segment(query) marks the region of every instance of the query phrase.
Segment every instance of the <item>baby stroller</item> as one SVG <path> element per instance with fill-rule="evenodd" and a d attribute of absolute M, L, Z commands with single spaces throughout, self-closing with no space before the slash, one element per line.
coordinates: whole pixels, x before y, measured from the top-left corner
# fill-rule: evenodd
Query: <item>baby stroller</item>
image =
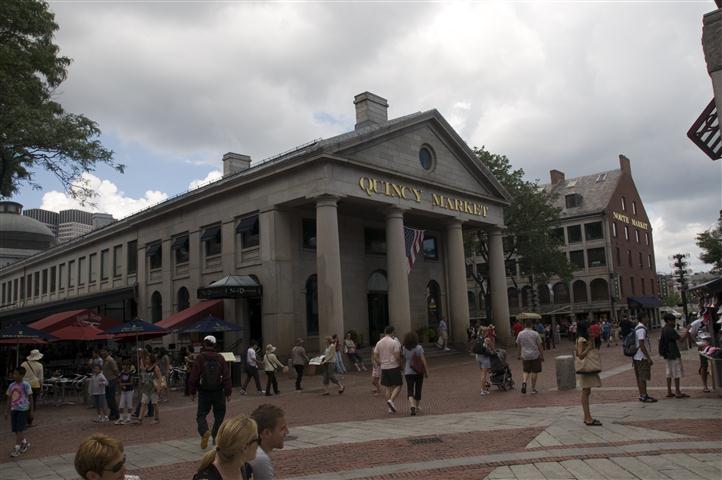
<path fill-rule="evenodd" d="M 506 391 L 514 388 L 514 383 L 511 371 L 506 361 L 506 351 L 502 349 L 497 349 L 495 354 L 491 357 L 490 380 L 491 385 L 498 386 L 499 390 Z"/>

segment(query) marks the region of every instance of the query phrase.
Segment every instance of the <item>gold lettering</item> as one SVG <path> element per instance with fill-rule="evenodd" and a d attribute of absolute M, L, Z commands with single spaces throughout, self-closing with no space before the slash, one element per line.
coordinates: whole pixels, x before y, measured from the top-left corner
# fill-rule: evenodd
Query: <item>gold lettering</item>
<path fill-rule="evenodd" d="M 421 191 L 415 188 L 412 188 L 412 191 L 414 194 L 416 202 L 419 203 L 421 202 Z"/>
<path fill-rule="evenodd" d="M 402 189 L 403 188 L 396 184 L 391 184 L 393 191 L 398 197 L 403 198 Z"/>
<path fill-rule="evenodd" d="M 390 187 L 391 189 L 391 184 L 388 182 L 384 181 L 384 194 L 387 196 L 391 196 Z"/>
<path fill-rule="evenodd" d="M 483 207 L 483 217 L 487 217 L 488 212 L 488 208 L 485 204 Z"/>
<path fill-rule="evenodd" d="M 450 210 L 455 210 L 454 206 L 454 202 L 450 198 L 446 198 L 446 208 Z"/>
<path fill-rule="evenodd" d="M 371 179 L 367 177 L 360 177 L 359 181 L 359 185 L 360 187 L 368 196 L 372 196 L 372 191 L 373 193 L 374 189 L 371 185 L 376 182 L 372 182 L 372 179 Z"/>
<path fill-rule="evenodd" d="M 437 206 L 444 207 L 443 200 L 444 202 L 444 198 L 442 195 L 438 195 L 434 193 L 432 193 L 432 206 Z"/>
<path fill-rule="evenodd" d="M 473 205 L 473 214 L 476 215 L 480 215 L 480 211 L 479 204 L 475 203 Z"/>

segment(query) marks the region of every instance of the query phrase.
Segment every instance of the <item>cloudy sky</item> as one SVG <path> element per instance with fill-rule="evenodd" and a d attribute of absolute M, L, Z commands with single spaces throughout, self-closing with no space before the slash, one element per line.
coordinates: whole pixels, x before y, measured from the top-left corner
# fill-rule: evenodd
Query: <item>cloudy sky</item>
<path fill-rule="evenodd" d="M 102 167 L 87 178 L 99 193 L 96 209 L 121 217 L 219 176 L 222 153 L 232 151 L 263 159 L 319 137 L 328 137 L 354 128 L 353 95 L 367 90 L 388 98 L 390 118 L 437 107 L 470 145 L 505 154 L 532 179 L 547 181 L 550 168 L 562 170 L 570 177 L 617 168 L 620 152 L 631 158 L 634 177 L 653 224 L 658 271 L 669 271 L 669 253 L 692 252 L 694 271 L 709 269 L 696 259 L 695 233 L 713 225 L 722 207 L 722 161 L 712 162 L 686 138 L 686 131 L 713 96 L 701 45 L 701 16 L 715 8 L 713 0 L 670 2 L 379 2 L 367 3 L 123 2 L 51 1 L 60 28 L 56 39 L 64 54 L 73 59 L 68 78 L 57 93 L 66 110 L 85 114 L 100 124 L 104 143 L 116 152 L 116 160 L 128 166 L 124 176 Z M 26 206 L 57 210 L 75 206 L 50 176 L 38 171 L 41 192 L 24 187 L 16 199 Z"/>

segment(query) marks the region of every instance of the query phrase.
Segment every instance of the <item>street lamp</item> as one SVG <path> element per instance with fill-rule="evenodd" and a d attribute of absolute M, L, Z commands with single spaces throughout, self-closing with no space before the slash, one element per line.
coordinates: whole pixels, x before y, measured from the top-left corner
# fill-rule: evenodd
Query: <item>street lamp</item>
<path fill-rule="evenodd" d="M 687 282 L 687 276 L 692 273 L 692 269 L 688 268 L 689 264 L 687 260 L 691 257 L 689 253 L 670 255 L 669 259 L 671 262 L 670 266 L 673 268 L 673 273 L 676 277 L 676 282 L 680 288 L 684 317 L 685 327 L 688 321 L 688 310 L 686 292 L 688 287 Z"/>

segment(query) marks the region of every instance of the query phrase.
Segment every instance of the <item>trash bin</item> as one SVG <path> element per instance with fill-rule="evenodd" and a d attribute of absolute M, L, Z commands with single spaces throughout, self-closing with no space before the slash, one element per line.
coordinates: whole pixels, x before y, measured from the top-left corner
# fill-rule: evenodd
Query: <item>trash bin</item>
<path fill-rule="evenodd" d="M 576 389 L 576 374 L 574 362 L 574 357 L 571 355 L 563 355 L 555 357 L 556 377 L 558 390 Z"/>
<path fill-rule="evenodd" d="M 711 378 L 711 384 L 712 390 L 720 396 L 722 396 L 722 359 L 716 358 L 700 353 L 700 356 L 707 358 L 709 367 L 708 368 L 708 372 Z"/>
<path fill-rule="evenodd" d="M 242 363 L 238 362 L 230 362 L 231 370 L 232 387 L 241 387 L 242 383 Z"/>

